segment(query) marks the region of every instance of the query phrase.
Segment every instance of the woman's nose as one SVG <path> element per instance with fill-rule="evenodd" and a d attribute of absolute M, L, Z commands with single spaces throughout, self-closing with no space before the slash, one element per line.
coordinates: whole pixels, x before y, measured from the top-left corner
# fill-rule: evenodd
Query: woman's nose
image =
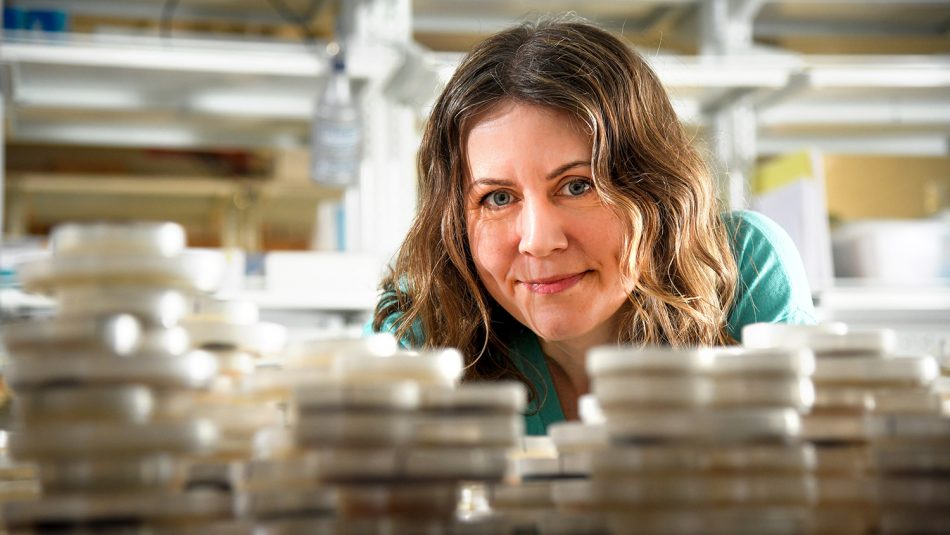
<path fill-rule="evenodd" d="M 539 201 L 525 200 L 520 216 L 521 234 L 519 244 L 519 253 L 526 254 L 537 257 L 544 257 L 567 247 L 568 242 L 557 207 L 551 204 L 548 199 Z"/>

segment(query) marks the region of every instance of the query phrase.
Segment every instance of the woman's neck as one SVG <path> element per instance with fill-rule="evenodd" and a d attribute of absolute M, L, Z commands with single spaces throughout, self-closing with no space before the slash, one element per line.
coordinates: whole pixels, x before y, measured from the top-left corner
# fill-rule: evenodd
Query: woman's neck
<path fill-rule="evenodd" d="M 540 346 L 548 364 L 550 373 L 564 413 L 567 420 L 576 420 L 578 416 L 578 402 L 579 398 L 590 391 L 589 379 L 586 370 L 586 356 L 589 349 L 596 346 L 614 343 L 616 339 L 615 328 L 611 325 L 601 330 L 596 331 L 575 339 L 559 341 L 551 341 L 539 339 Z"/>

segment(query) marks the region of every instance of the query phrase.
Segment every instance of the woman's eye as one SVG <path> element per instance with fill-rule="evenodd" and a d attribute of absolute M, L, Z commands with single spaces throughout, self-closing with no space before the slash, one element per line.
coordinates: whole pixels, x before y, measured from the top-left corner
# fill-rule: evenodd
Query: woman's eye
<path fill-rule="evenodd" d="M 572 196 L 579 196 L 586 193 L 592 189 L 592 184 L 586 180 L 573 180 L 564 186 L 565 193 Z"/>
<path fill-rule="evenodd" d="M 512 201 L 512 197 L 511 193 L 503 190 L 495 191 L 490 193 L 484 197 L 483 201 L 494 207 L 501 207 L 511 203 Z"/>

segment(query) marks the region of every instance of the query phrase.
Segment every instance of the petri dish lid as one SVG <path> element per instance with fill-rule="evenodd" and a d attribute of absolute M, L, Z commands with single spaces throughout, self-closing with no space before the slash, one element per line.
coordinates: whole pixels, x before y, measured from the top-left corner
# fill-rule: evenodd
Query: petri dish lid
<path fill-rule="evenodd" d="M 81 317 L 97 317 L 123 313 L 133 315 L 145 323 L 170 327 L 177 324 L 187 313 L 190 305 L 190 298 L 180 290 L 153 286 L 117 283 L 118 284 L 99 284 L 57 287 L 52 294 L 59 304 L 58 316 L 62 318 Z"/>
<path fill-rule="evenodd" d="M 449 448 L 413 448 L 405 452 L 404 476 L 413 479 L 451 479 L 473 481 L 499 481 L 505 476 L 507 465 L 507 450 L 503 448 L 494 448 L 473 447 Z"/>
<path fill-rule="evenodd" d="M 879 414 L 869 416 L 865 421 L 869 438 L 873 440 L 897 439 L 912 440 L 939 440 L 950 444 L 950 417 L 940 414 L 902 414 L 896 415 Z"/>
<path fill-rule="evenodd" d="M 636 526 L 636 533 L 671 535 L 692 535 L 702 533 L 727 533 L 735 535 L 784 534 L 793 534 L 817 532 L 824 533 L 839 533 L 843 530 L 811 531 L 812 520 L 817 512 L 801 505 L 762 505 L 751 507 L 741 505 L 721 506 L 706 508 L 689 508 L 653 509 L 634 511 L 609 512 L 604 515 L 608 521 L 609 531 L 605 529 L 595 533 L 621 533 L 629 531 L 630 526 Z"/>
<path fill-rule="evenodd" d="M 247 325 L 256 323 L 260 320 L 258 306 L 253 302 L 234 299 L 225 299 L 209 296 L 201 296 L 195 303 L 193 312 L 188 319 L 195 322 L 205 322 Z"/>
<path fill-rule="evenodd" d="M 561 458 L 557 457 L 521 457 L 519 458 L 509 458 L 509 472 L 521 479 L 546 479 L 563 477 Z"/>
<path fill-rule="evenodd" d="M 272 518 L 282 516 L 295 516 L 303 514 L 310 516 L 335 514 L 338 506 L 337 493 L 334 489 L 324 488 L 316 488 L 303 490 L 282 490 L 278 489 L 237 494 L 235 498 L 235 509 L 237 514 L 242 517 Z"/>
<path fill-rule="evenodd" d="M 747 348 L 788 348 L 793 349 L 811 346 L 812 337 L 828 334 L 841 335 L 848 331 L 846 324 L 839 322 L 831 322 L 812 325 L 805 325 L 761 322 L 745 325 L 742 330 L 742 345 Z"/>
<path fill-rule="evenodd" d="M 583 394 L 578 400 L 578 411 L 581 421 L 588 424 L 602 424 L 606 422 L 606 417 L 596 396 L 592 394 Z"/>
<path fill-rule="evenodd" d="M 224 518 L 233 515 L 232 497 L 227 493 L 204 491 L 194 491 L 186 493 L 121 492 L 101 494 L 77 494 L 57 496 L 45 496 L 42 500 L 2 503 L 2 517 L 7 527 L 17 529 L 48 525 L 86 524 L 95 522 L 122 521 L 172 521 L 176 522 L 201 519 Z"/>
<path fill-rule="evenodd" d="M 775 505 L 807 505 L 814 499 L 814 490 L 811 477 L 804 474 L 750 474 L 710 475 L 675 475 L 667 474 L 626 478 L 555 481 L 552 486 L 552 498 L 560 507 L 587 507 L 604 509 L 649 506 Z"/>
<path fill-rule="evenodd" d="M 106 284 L 117 282 L 168 286 L 188 291 L 211 292 L 216 290 L 222 280 L 226 264 L 224 255 L 220 251 L 202 250 L 187 250 L 179 255 L 172 257 L 122 256 L 97 256 L 53 257 L 20 264 L 17 269 L 18 276 L 26 291 L 49 294 L 54 293 L 56 288 L 67 285 Z"/>
<path fill-rule="evenodd" d="M 463 370 L 463 357 L 457 349 L 447 348 L 421 352 L 399 352 L 390 356 L 355 355 L 343 355 L 333 360 L 333 370 L 335 377 L 345 382 L 354 383 L 401 381 L 409 380 L 416 381 L 423 385 L 454 385 L 460 380 Z"/>
<path fill-rule="evenodd" d="M 501 382 L 472 382 L 464 383 L 456 388 L 440 386 L 426 386 L 421 388 L 419 394 L 419 409 L 424 410 L 458 412 L 483 412 L 522 413 L 527 405 L 527 390 L 523 383 L 515 381 L 503 381 Z"/>
<path fill-rule="evenodd" d="M 400 476 L 403 463 L 403 453 L 393 448 L 373 449 L 336 448 L 315 450 L 308 455 L 313 467 L 314 475 L 318 481 L 327 482 L 337 482 L 376 481 L 396 478 Z"/>
<path fill-rule="evenodd" d="M 130 352 L 130 356 L 144 356 L 159 358 L 170 356 L 181 355 L 190 349 L 191 341 L 188 332 L 179 326 L 165 328 L 161 327 L 144 330 L 134 350 Z"/>
<path fill-rule="evenodd" d="M 815 357 L 813 352 L 806 348 L 749 348 L 729 347 L 716 350 L 708 373 L 715 375 L 778 375 L 809 376 L 813 374 L 815 367 Z"/>
<path fill-rule="evenodd" d="M 329 384 L 316 388 L 312 386 L 300 386 L 295 389 L 293 400 L 299 412 L 303 414 L 314 412 L 349 410 L 400 411 L 414 410 L 419 406 L 420 390 L 419 384 L 409 381 L 388 383 L 368 384 Z"/>
<path fill-rule="evenodd" d="M 812 409 L 820 410 L 864 412 L 873 408 L 873 388 L 865 385 L 837 384 L 824 383 L 815 385 L 815 401 Z"/>
<path fill-rule="evenodd" d="M 69 318 L 53 318 L 9 323 L 2 328 L 2 338 L 9 352 L 15 355 L 22 352 L 27 352 L 31 354 L 48 353 L 53 357 L 65 352 L 88 350 L 124 354 L 131 352 L 139 342 L 142 332 L 141 322 L 127 313 L 103 317 Z"/>
<path fill-rule="evenodd" d="M 525 481 L 518 484 L 493 484 L 488 487 L 488 499 L 493 510 L 504 509 L 526 509 L 547 508 L 554 509 L 555 505 L 551 496 L 552 484 L 550 480 L 539 480 L 535 481 Z"/>
<path fill-rule="evenodd" d="M 32 389 L 60 385 L 88 385 L 120 383 L 138 383 L 156 387 L 173 388 L 201 388 L 208 385 L 217 375 L 217 359 L 213 354 L 203 351 L 194 351 L 181 355 L 124 357 L 118 356 L 77 356 L 55 359 L 11 359 L 5 368 L 6 383 L 18 393 Z"/>
<path fill-rule="evenodd" d="M 950 478 L 941 475 L 919 476 L 893 475 L 887 474 L 876 479 L 876 488 L 877 498 L 881 507 L 886 508 L 910 507 L 924 509 L 929 508 L 941 508 L 943 514 L 947 516 L 947 511 L 950 506 Z"/>
<path fill-rule="evenodd" d="M 644 374 L 675 373 L 679 374 L 700 373 L 709 369 L 714 353 L 710 348 L 686 349 L 676 349 L 659 347 L 643 348 L 628 346 L 600 346 L 591 349 L 587 356 L 586 367 L 589 374 L 595 377 L 616 374 Z"/>
<path fill-rule="evenodd" d="M 184 229 L 176 223 L 139 221 L 139 222 L 111 223 L 107 222 L 93 223 L 69 223 L 59 225 L 53 229 L 50 238 L 50 247 L 54 255 L 64 257 L 104 255 L 174 256 L 185 250 L 186 238 Z"/>
<path fill-rule="evenodd" d="M 729 443 L 770 441 L 785 442 L 798 438 L 801 432 L 801 424 L 798 412 L 788 408 L 732 408 L 713 410 L 634 410 L 620 414 L 615 418 L 611 413 L 607 423 L 608 433 L 613 443 L 618 444 L 649 441 L 691 441 L 707 443 Z"/>
<path fill-rule="evenodd" d="M 862 415 L 832 412 L 826 413 L 814 412 L 801 416 L 801 437 L 805 440 L 820 443 L 837 443 L 860 442 L 865 441 L 867 437 L 867 432 Z"/>
<path fill-rule="evenodd" d="M 942 401 L 940 395 L 928 388 L 912 388 L 905 388 L 875 389 L 871 395 L 871 408 L 873 412 L 889 414 L 905 413 L 930 414 L 939 415 L 942 410 Z"/>
<path fill-rule="evenodd" d="M 592 477 L 616 478 L 648 473 L 694 473 L 698 475 L 711 472 L 722 473 L 803 473 L 811 471 L 816 464 L 814 448 L 807 444 L 764 444 L 732 445 L 727 447 L 665 444 L 661 445 L 621 445 L 588 454 Z"/>
<path fill-rule="evenodd" d="M 558 452 L 562 454 L 570 452 L 576 452 L 605 447 L 609 444 L 607 425 L 590 424 L 574 421 L 565 421 L 552 424 L 548 427 L 548 433 Z"/>
<path fill-rule="evenodd" d="M 123 422 L 84 422 L 50 425 L 22 429 L 10 435 L 9 449 L 11 456 L 18 459 L 43 460 L 67 460 L 78 456 L 105 458 L 121 455 L 147 454 L 161 452 L 185 454 L 208 452 L 213 449 L 218 439 L 218 431 L 212 423 L 202 420 L 178 422 L 151 422 L 142 424 Z"/>
<path fill-rule="evenodd" d="M 939 375 L 939 368 L 935 359 L 930 356 L 895 356 L 887 358 L 867 357 L 858 357 L 843 359 L 819 358 L 816 363 L 816 369 L 812 379 L 816 383 L 846 383 L 875 384 L 887 383 L 898 384 L 914 384 L 925 385 L 933 382 Z"/>
<path fill-rule="evenodd" d="M 279 353 L 285 345 L 287 337 L 287 328 L 277 323 L 261 322 L 246 324 L 236 324 L 198 320 L 186 318 L 180 323 L 191 339 L 192 346 L 197 348 L 219 346 L 233 347 L 239 349 L 254 352 L 263 355 L 269 355 Z"/>
<path fill-rule="evenodd" d="M 394 447 L 407 444 L 410 440 L 414 422 L 410 413 L 383 413 L 321 412 L 301 415 L 296 425 L 295 436 L 297 445 L 302 448 L 329 447 Z"/>
<path fill-rule="evenodd" d="M 919 474 L 923 475 L 944 474 L 950 472 L 950 451 L 946 443 L 938 442 L 904 441 L 871 442 L 868 447 L 872 465 L 878 472 L 900 474 Z"/>
<path fill-rule="evenodd" d="M 593 381 L 593 390 L 608 418 L 625 410 L 637 408 L 690 407 L 724 408 L 729 407 L 788 407 L 803 411 L 810 409 L 814 401 L 815 391 L 811 379 L 799 376 L 729 376 L 683 376 L 624 377 L 603 377 Z"/>
<path fill-rule="evenodd" d="M 862 443 L 856 443 L 846 444 L 837 443 L 833 444 L 814 444 L 815 462 L 815 473 L 820 475 L 829 474 L 846 474 L 852 477 L 869 473 L 870 461 L 866 445 Z"/>
<path fill-rule="evenodd" d="M 155 403 L 152 390 L 143 385 L 129 384 L 125 385 L 52 387 L 36 391 L 24 392 L 17 397 L 13 407 L 18 420 L 29 425 L 37 424 L 41 422 L 106 420 L 132 422 L 144 422 L 151 417 Z"/>
<path fill-rule="evenodd" d="M 896 332 L 891 329 L 865 329 L 863 330 L 850 330 L 846 333 L 836 334 L 827 333 L 814 335 L 810 340 L 809 345 L 818 357 L 851 356 L 881 356 L 893 353 L 896 347 Z"/>
<path fill-rule="evenodd" d="M 398 343 L 394 336 L 388 333 L 377 333 L 364 338 L 335 338 L 327 339 L 319 338 L 303 340 L 298 340 L 288 345 L 285 354 L 284 364 L 286 368 L 331 368 L 336 357 L 346 357 L 353 355 L 384 357 L 395 355 L 398 349 Z"/>
<path fill-rule="evenodd" d="M 173 456 L 164 454 L 125 458 L 47 460 L 38 464 L 39 477 L 45 495 L 57 493 L 77 492 L 142 491 L 148 490 L 161 491 L 171 491 L 178 490 L 184 481 L 185 471 L 184 462 L 176 461 Z"/>
<path fill-rule="evenodd" d="M 520 437 L 524 435 L 524 419 L 521 414 L 456 414 L 448 416 L 423 414 L 417 414 L 413 419 L 410 442 L 413 447 L 499 447 L 510 448 L 518 445 Z"/>

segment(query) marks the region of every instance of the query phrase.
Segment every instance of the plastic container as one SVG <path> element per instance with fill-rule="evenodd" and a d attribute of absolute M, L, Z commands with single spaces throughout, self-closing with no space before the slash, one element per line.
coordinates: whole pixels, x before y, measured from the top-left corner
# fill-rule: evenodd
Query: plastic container
<path fill-rule="evenodd" d="M 416 353 L 404 352 L 384 357 L 360 355 L 353 354 L 334 359 L 333 364 L 333 375 L 343 382 L 352 384 L 403 381 L 418 381 L 421 385 L 444 386 L 453 386 L 460 380 L 463 370 L 463 357 L 457 349 L 442 349 Z"/>
<path fill-rule="evenodd" d="M 179 255 L 172 257 L 124 256 L 97 256 L 53 257 L 19 264 L 17 271 L 21 283 L 27 291 L 53 295 L 59 287 L 73 285 L 104 285 L 120 282 L 128 284 L 155 285 L 165 286 L 189 292 L 211 292 L 217 289 L 224 275 L 226 263 L 224 255 L 218 251 L 202 250 L 187 250 Z"/>
<path fill-rule="evenodd" d="M 839 335 L 847 333 L 847 325 L 840 322 L 830 322 L 814 325 L 783 324 L 777 323 L 755 323 L 744 326 L 742 330 L 742 342 L 744 347 L 753 349 L 768 348 L 785 348 L 790 349 L 809 348 L 812 337 L 827 334 Z"/>
<path fill-rule="evenodd" d="M 764 376 L 793 377 L 810 376 L 814 373 L 815 365 L 815 355 L 809 348 L 793 348 L 789 349 L 781 348 L 722 348 L 716 350 L 708 373 L 714 376 Z"/>
<path fill-rule="evenodd" d="M 647 348 L 606 346 L 592 348 L 588 353 L 586 367 L 589 374 L 594 378 L 611 375 L 658 374 L 689 374 L 705 372 L 711 367 L 715 351 L 709 348 L 704 348 L 693 350 L 679 350 L 663 348 Z"/>
<path fill-rule="evenodd" d="M 717 444 L 751 442 L 785 442 L 798 439 L 801 433 L 801 425 L 798 413 L 792 409 L 763 409 L 681 410 L 651 410 L 631 411 L 608 416 L 607 428 L 611 441 L 615 444 L 653 442 L 692 442 Z"/>
<path fill-rule="evenodd" d="M 720 476 L 678 475 L 665 474 L 657 477 L 639 477 L 635 479 L 600 479 L 555 481 L 552 487 L 552 498 L 561 507 L 615 510 L 637 507 L 671 506 L 754 505 L 807 505 L 814 500 L 815 490 L 811 477 L 806 475 L 763 475 L 751 474 Z"/>
<path fill-rule="evenodd" d="M 14 405 L 17 421 L 30 426 L 51 424 L 56 422 L 95 421 L 116 421 L 134 423 L 144 422 L 152 417 L 155 401 L 152 390 L 142 385 L 121 385 L 45 388 L 41 390 L 26 392 L 18 396 Z"/>
<path fill-rule="evenodd" d="M 859 357 L 843 359 L 818 359 L 813 379 L 816 384 L 835 383 L 854 384 L 929 385 L 939 376 L 939 368 L 935 359 L 929 356 L 896 356 L 891 358 Z"/>
<path fill-rule="evenodd" d="M 465 383 L 456 388 L 451 388 L 432 386 L 422 388 L 420 392 L 419 409 L 425 411 L 469 413 L 475 412 L 482 413 L 520 414 L 524 410 L 527 404 L 527 391 L 523 383 L 511 381 L 499 382 Z"/>
<path fill-rule="evenodd" d="M 607 417 L 624 412 L 624 408 L 677 407 L 707 407 L 711 408 L 730 407 L 788 407 L 805 412 L 813 405 L 815 393 L 811 379 L 800 379 L 794 376 L 775 377 L 743 377 L 730 375 L 725 377 L 691 376 L 636 377 L 604 377 L 594 380 L 593 391 Z"/>
<path fill-rule="evenodd" d="M 38 461 L 75 459 L 79 457 L 106 459 L 122 455 L 141 456 L 157 452 L 185 454 L 207 453 L 215 447 L 218 439 L 218 430 L 209 421 L 195 420 L 182 422 L 155 422 L 140 424 L 103 422 L 89 423 L 85 422 L 51 425 L 40 428 L 26 428 L 11 434 L 8 447 L 11 456 L 17 459 Z"/>
<path fill-rule="evenodd" d="M 53 494 L 121 492 L 169 492 L 180 490 L 185 480 L 185 469 L 182 461 L 176 461 L 171 455 L 159 454 L 140 457 L 124 458 L 49 460 L 38 464 L 39 479 L 45 496 Z"/>
<path fill-rule="evenodd" d="M 95 285 L 65 286 L 56 288 L 52 295 L 59 305 L 58 317 L 62 318 L 85 317 L 98 317 L 123 313 L 132 315 L 147 325 L 170 327 L 177 324 L 189 312 L 190 300 L 186 294 L 178 290 L 153 286 L 117 283 L 105 285 Z"/>
<path fill-rule="evenodd" d="M 50 247 L 54 255 L 62 257 L 97 256 L 114 256 L 119 255 L 173 257 L 185 251 L 186 238 L 184 230 L 179 224 L 167 222 L 142 222 L 119 223 L 69 223 L 56 226 L 50 234 Z"/>
<path fill-rule="evenodd" d="M 369 410 L 376 412 L 395 412 L 415 410 L 419 406 L 420 390 L 419 385 L 413 382 L 406 381 L 400 382 L 373 384 L 330 384 L 317 388 L 306 386 L 295 389 L 293 401 L 302 418 L 311 413 L 332 411 Z"/>
<path fill-rule="evenodd" d="M 66 384 L 85 386 L 125 383 L 138 383 L 159 388 L 201 388 L 210 384 L 217 374 L 217 361 L 212 353 L 194 351 L 181 355 L 156 355 L 133 357 L 110 356 L 106 357 L 79 357 L 55 359 L 16 359 L 9 363 L 5 369 L 6 382 L 15 392 L 20 393 L 33 389 Z"/>

